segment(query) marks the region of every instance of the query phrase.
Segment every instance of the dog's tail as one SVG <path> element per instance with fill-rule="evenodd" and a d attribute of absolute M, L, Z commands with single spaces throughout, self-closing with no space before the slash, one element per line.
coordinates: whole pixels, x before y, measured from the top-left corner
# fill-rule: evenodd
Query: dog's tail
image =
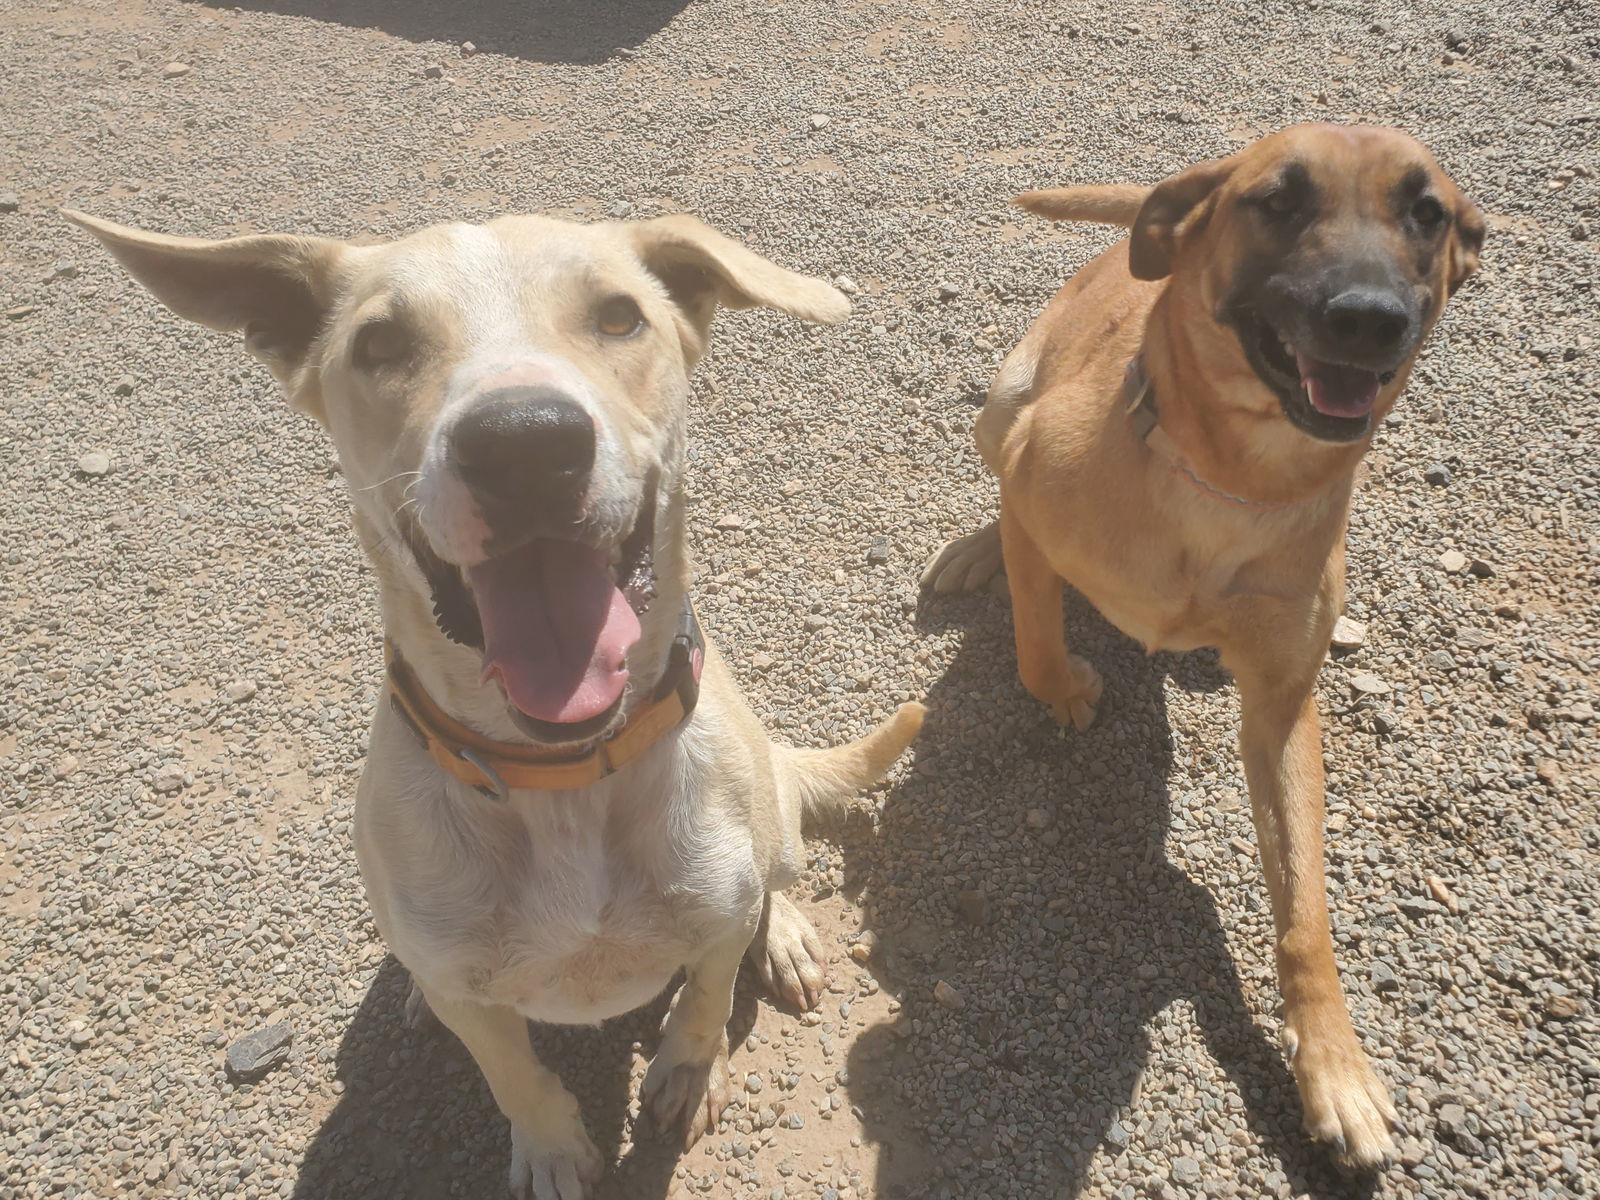
<path fill-rule="evenodd" d="M 1014 198 L 1014 203 L 1032 213 L 1056 221 L 1081 221 L 1131 227 L 1151 188 L 1140 185 L 1087 185 L 1024 192 Z"/>
<path fill-rule="evenodd" d="M 790 749 L 786 751 L 787 764 L 806 815 L 815 815 L 835 810 L 860 791 L 879 781 L 922 729 L 926 709 L 921 703 L 912 702 L 901 705 L 894 714 L 867 735 L 851 743 L 827 749 Z"/>

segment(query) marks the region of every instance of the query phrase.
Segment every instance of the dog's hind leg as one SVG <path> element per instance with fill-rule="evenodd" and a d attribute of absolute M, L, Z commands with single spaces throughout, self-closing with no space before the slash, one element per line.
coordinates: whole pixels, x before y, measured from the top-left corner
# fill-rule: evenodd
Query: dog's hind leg
<path fill-rule="evenodd" d="M 828 749 L 773 748 L 774 768 L 777 773 L 785 840 L 798 864 L 801 841 L 801 816 L 839 809 L 855 794 L 881 780 L 922 728 L 925 706 L 914 702 L 901 705 L 895 713 L 862 739 Z M 811 1009 L 820 1001 L 825 978 L 820 944 L 808 919 L 779 891 L 768 892 L 759 927 L 748 954 L 757 975 L 776 1000 L 800 1009 Z M 797 865 L 784 878 L 792 881 Z"/>
<path fill-rule="evenodd" d="M 1019 673 L 1025 686 L 1038 699 L 1049 705 L 1060 724 L 1087 730 L 1095 718 L 1102 691 L 1101 676 L 1087 660 L 1068 652 L 1061 605 L 1062 580 L 1002 499 L 1001 530 L 1007 572 L 1011 582 L 1013 621 Z"/>
<path fill-rule="evenodd" d="M 1000 531 L 998 522 L 991 522 L 973 533 L 947 541 L 930 558 L 921 578 L 920 585 L 923 590 L 942 594 L 975 592 L 999 576 L 1003 566 Z"/>
<path fill-rule="evenodd" d="M 512 1153 L 509 1181 L 510 1193 L 519 1200 L 588 1200 L 601 1175 L 604 1164 L 586 1132 L 578 1104 L 556 1076 L 538 1060 L 529 1041 L 526 1018 L 510 1006 L 483 1004 L 468 998 L 429 994 L 426 1001 L 436 1017 L 462 1041 L 476 1062 L 502 1112 L 511 1123 Z"/>
<path fill-rule="evenodd" d="M 1007 433 L 1032 396 L 1039 351 L 1031 334 L 1009 354 L 990 386 L 974 427 L 974 438 L 987 465 L 996 472 Z M 999 525 L 994 521 L 975 532 L 946 542 L 930 559 L 919 582 L 923 590 L 938 593 L 974 592 L 994 580 L 1004 566 Z"/>

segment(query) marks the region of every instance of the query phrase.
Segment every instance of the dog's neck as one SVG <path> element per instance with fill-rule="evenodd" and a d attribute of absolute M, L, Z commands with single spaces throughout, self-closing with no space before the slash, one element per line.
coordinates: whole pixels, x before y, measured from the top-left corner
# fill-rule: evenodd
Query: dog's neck
<path fill-rule="evenodd" d="M 1216 354 L 1204 354 L 1190 319 L 1178 319 L 1181 312 L 1205 311 L 1202 298 L 1175 298 L 1170 287 L 1152 307 L 1140 352 L 1149 384 L 1158 399 L 1161 431 L 1204 485 L 1227 497 L 1258 506 L 1262 511 L 1331 502 L 1342 518 L 1357 466 L 1369 447 L 1371 436 L 1346 444 L 1319 443 L 1293 427 L 1275 408 L 1266 413 L 1243 409 L 1228 400 L 1228 391 L 1244 388 L 1267 390 L 1241 355 L 1226 356 L 1235 368 L 1219 377 Z M 1205 337 L 1235 337 L 1230 330 L 1207 331 Z"/>

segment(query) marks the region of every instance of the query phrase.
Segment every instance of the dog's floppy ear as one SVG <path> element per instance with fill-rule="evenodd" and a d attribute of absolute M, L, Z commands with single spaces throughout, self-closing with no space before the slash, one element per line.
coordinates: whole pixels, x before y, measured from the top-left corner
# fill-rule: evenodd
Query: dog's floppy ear
<path fill-rule="evenodd" d="M 1480 252 L 1486 236 L 1486 225 L 1482 211 L 1457 190 L 1454 219 L 1448 262 L 1449 266 L 1448 294 L 1453 295 L 1462 284 L 1477 270 Z"/>
<path fill-rule="evenodd" d="M 634 223 L 630 228 L 639 257 L 650 272 L 657 277 L 688 318 L 702 343 L 718 303 L 728 308 L 773 307 L 809 322 L 831 324 L 844 320 L 850 309 L 848 298 L 825 282 L 785 270 L 690 216 L 677 214 Z"/>
<path fill-rule="evenodd" d="M 1209 200 L 1233 170 L 1234 164 L 1230 158 L 1199 163 L 1164 181 L 1153 189 L 1144 201 L 1132 226 L 1129 254 L 1131 274 L 1137 279 L 1151 281 L 1165 278 L 1170 272 L 1180 241 L 1203 227 L 1210 214 Z"/>
<path fill-rule="evenodd" d="M 321 329 L 336 289 L 339 263 L 347 248 L 338 241 L 286 235 L 255 235 L 209 240 L 150 233 L 64 209 L 61 215 L 95 235 L 140 284 L 177 315 L 220 331 L 243 331 L 247 351 L 264 362 L 292 393 L 294 378 Z"/>

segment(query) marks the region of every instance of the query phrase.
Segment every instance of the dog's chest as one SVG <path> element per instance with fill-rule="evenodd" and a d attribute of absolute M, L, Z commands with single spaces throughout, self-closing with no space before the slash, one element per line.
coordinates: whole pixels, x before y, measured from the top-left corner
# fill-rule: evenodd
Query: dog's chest
<path fill-rule="evenodd" d="M 1125 556 L 1108 550 L 1105 570 L 1083 574 L 1088 586 L 1067 575 L 1110 622 L 1143 645 L 1148 652 L 1186 652 L 1205 647 L 1225 645 L 1241 634 L 1252 635 L 1265 603 L 1305 612 L 1318 590 L 1323 559 L 1313 555 L 1285 561 L 1285 556 L 1264 554 L 1242 537 L 1235 543 L 1198 534 L 1187 543 L 1171 543 L 1158 549 L 1149 547 L 1131 564 Z"/>
<path fill-rule="evenodd" d="M 1215 615 L 1238 574 L 1238 564 L 1227 558 L 1203 558 L 1180 551 L 1143 556 L 1136 564 L 1128 561 L 1126 547 L 1108 546 L 1073 564 L 1076 570 L 1062 572 L 1109 621 L 1152 653 L 1159 651 L 1185 652 L 1216 642 Z"/>
<path fill-rule="evenodd" d="M 429 975 L 444 975 L 444 985 L 488 1002 L 510 1005 L 534 1020 L 587 1025 L 631 1010 L 651 1000 L 706 942 L 747 913 L 763 892 L 748 834 L 740 827 L 689 829 L 686 837 L 674 838 L 667 822 L 657 829 L 616 820 L 567 824 L 498 822 L 469 867 L 458 874 L 454 887 L 441 877 L 432 888 L 407 887 L 404 941 L 425 943 L 405 948 L 430 963 Z"/>

